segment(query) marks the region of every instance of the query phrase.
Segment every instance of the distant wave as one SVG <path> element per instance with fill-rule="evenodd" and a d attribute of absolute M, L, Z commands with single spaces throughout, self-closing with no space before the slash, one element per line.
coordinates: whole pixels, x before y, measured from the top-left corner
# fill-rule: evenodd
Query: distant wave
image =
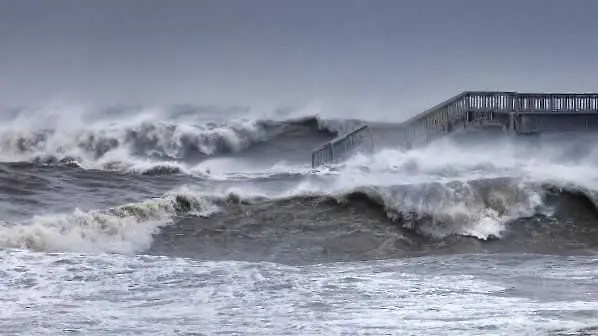
<path fill-rule="evenodd" d="M 308 138 L 318 135 L 330 138 L 359 124 L 358 120 L 340 120 L 322 119 L 318 117 L 303 117 L 286 120 L 258 119 L 232 120 L 219 123 L 212 122 L 192 123 L 186 121 L 158 120 L 144 120 L 136 122 L 99 122 L 66 129 L 38 128 L 6 126 L 0 134 L 0 162 L 27 162 L 46 165 L 76 164 L 97 169 L 122 169 L 142 160 L 155 162 L 141 172 L 149 174 L 179 172 L 182 170 L 159 162 L 199 162 L 208 158 L 239 153 L 257 144 L 275 141 L 281 137 Z M 305 161 L 310 161 L 307 154 Z"/>

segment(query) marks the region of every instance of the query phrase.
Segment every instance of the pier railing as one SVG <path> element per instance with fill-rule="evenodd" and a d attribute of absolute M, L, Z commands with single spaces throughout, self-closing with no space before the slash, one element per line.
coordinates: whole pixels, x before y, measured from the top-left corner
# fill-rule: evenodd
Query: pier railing
<path fill-rule="evenodd" d="M 400 141 L 396 146 L 409 148 L 424 145 L 434 140 L 464 129 L 474 127 L 499 127 L 506 131 L 514 133 L 525 133 L 564 128 L 573 129 L 598 127 L 598 93 L 531 93 L 468 91 L 453 97 L 397 125 L 397 130 Z M 339 162 L 358 150 L 367 150 L 372 148 L 373 144 L 363 147 L 369 132 L 366 125 L 325 144 L 312 153 L 312 166 Z M 563 118 L 567 114 L 568 119 Z"/>
<path fill-rule="evenodd" d="M 331 141 L 324 144 L 312 152 L 312 167 L 316 167 L 323 164 L 330 163 L 336 163 L 345 159 L 350 155 L 354 154 L 357 148 L 367 151 L 371 151 L 371 144 L 372 138 L 368 131 L 368 125 L 364 125 L 346 134 L 339 136 Z"/>

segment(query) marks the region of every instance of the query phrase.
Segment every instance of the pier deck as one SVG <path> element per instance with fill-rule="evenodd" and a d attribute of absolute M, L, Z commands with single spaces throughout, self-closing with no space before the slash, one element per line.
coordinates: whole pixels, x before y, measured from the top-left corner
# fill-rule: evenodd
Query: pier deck
<path fill-rule="evenodd" d="M 507 133 L 515 135 L 557 131 L 598 130 L 598 93 L 529 93 L 468 91 L 453 97 L 399 124 L 396 129 L 398 141 L 397 148 L 412 148 L 426 145 L 435 140 L 466 129 L 477 128 L 499 128 Z M 340 162 L 357 151 L 371 152 L 375 146 L 374 138 L 368 125 L 364 125 L 324 144 L 312 152 L 312 167 Z"/>

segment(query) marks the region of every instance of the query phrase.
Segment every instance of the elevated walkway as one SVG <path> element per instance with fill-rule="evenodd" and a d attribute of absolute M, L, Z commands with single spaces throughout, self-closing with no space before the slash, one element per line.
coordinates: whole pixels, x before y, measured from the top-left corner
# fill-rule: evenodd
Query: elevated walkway
<path fill-rule="evenodd" d="M 397 147 L 404 148 L 412 148 L 426 145 L 435 140 L 466 129 L 475 128 L 498 128 L 507 133 L 517 135 L 556 131 L 598 130 L 598 93 L 529 93 L 468 91 L 453 97 L 397 125 L 396 129 Z M 371 152 L 375 146 L 374 135 L 368 125 L 364 125 L 348 133 L 341 135 L 329 142 L 324 144 L 312 152 L 312 168 L 320 165 L 340 162 L 357 151 Z"/>

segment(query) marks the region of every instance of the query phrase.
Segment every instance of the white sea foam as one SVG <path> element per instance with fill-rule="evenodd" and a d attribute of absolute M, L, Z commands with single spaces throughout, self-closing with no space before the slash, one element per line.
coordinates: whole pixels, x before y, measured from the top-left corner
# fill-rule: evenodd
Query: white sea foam
<path fill-rule="evenodd" d="M 544 210 L 540 184 L 546 183 L 569 188 L 578 188 L 596 201 L 595 195 L 598 190 L 598 173 L 594 168 L 598 158 L 594 150 L 590 150 L 575 158 L 567 160 L 572 144 L 561 144 L 553 141 L 540 146 L 533 146 L 503 139 L 492 142 L 471 144 L 467 146 L 457 145 L 450 140 L 437 142 L 427 147 L 407 151 L 385 148 L 371 155 L 357 154 L 345 162 L 318 171 L 324 182 L 311 180 L 303 183 L 296 189 L 300 192 L 311 193 L 330 193 L 342 196 L 356 190 L 364 189 L 374 198 L 380 199 L 393 218 L 398 214 L 412 212 L 420 216 L 432 216 L 432 224 L 418 228 L 433 236 L 443 236 L 449 234 L 471 235 L 481 239 L 501 236 L 505 229 L 505 224 L 514 219 L 529 216 Z M 495 180 L 491 188 L 479 188 L 480 180 Z M 429 194 L 430 185 L 435 186 L 434 192 Z M 500 182 L 505 179 L 512 182 Z"/>
<path fill-rule="evenodd" d="M 3 305 L 0 309 L 0 325 L 6 334 L 117 333 L 131 329 L 145 334 L 196 333 L 200 327 L 202 333 L 211 334 L 226 332 L 232 334 L 301 335 L 327 334 L 496 335 L 563 333 L 584 333 L 579 329 L 595 327 L 597 297 L 592 284 L 598 274 L 596 258 L 533 256 L 448 256 L 316 265 L 296 267 L 268 263 L 212 262 L 147 256 L 50 254 L 2 250 L 0 256 L 4 267 L 0 284 Z"/>
<path fill-rule="evenodd" d="M 23 248 L 45 251 L 111 252 L 116 253 L 132 253 L 146 250 L 150 247 L 153 237 L 161 227 L 172 224 L 175 216 L 187 213 L 202 216 L 208 216 L 218 211 L 218 206 L 212 202 L 209 197 L 203 197 L 184 188 L 179 188 L 160 197 L 105 210 L 82 211 L 76 208 L 72 213 L 36 215 L 24 223 L 0 223 L 0 247 Z"/>

